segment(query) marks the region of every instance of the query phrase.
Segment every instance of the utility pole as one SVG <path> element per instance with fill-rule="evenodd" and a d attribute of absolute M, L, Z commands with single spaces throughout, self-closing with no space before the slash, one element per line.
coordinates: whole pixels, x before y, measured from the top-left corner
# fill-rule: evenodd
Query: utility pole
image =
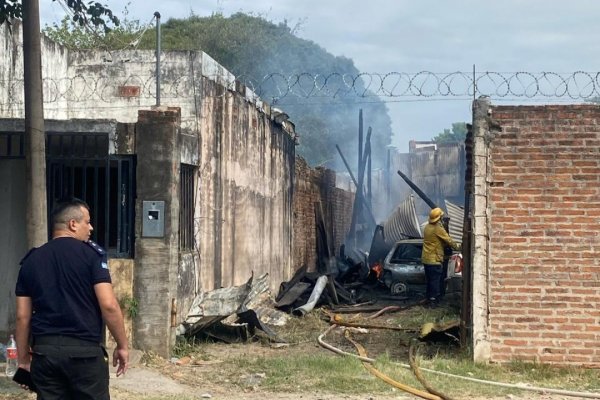
<path fill-rule="evenodd" d="M 43 92 L 41 58 L 41 43 L 39 5 L 38 0 L 23 0 L 23 42 L 24 64 L 24 91 L 25 113 L 25 146 L 27 190 L 26 207 L 27 243 L 29 248 L 40 246 L 48 240 L 47 219 L 45 139 L 43 107 Z"/>

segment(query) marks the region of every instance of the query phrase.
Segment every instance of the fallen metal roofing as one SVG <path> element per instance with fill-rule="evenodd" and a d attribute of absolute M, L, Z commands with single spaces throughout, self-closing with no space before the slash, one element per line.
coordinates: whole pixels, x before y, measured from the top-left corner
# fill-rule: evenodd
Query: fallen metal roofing
<path fill-rule="evenodd" d="M 419 225 L 415 205 L 414 197 L 411 193 L 404 201 L 399 204 L 383 224 L 386 244 L 392 244 L 399 240 L 409 238 L 422 238 L 422 232 Z"/>
<path fill-rule="evenodd" d="M 445 200 L 445 204 L 448 215 L 450 217 L 449 226 L 449 233 L 452 239 L 458 242 L 462 242 L 463 233 L 464 217 L 464 208 L 455 204 L 454 204 L 447 200 Z"/>
<path fill-rule="evenodd" d="M 244 312 L 258 305 L 254 302 L 260 297 L 259 295 L 267 291 L 269 286 L 268 281 L 268 274 L 266 273 L 255 280 L 252 276 L 244 285 L 218 289 L 198 295 L 194 300 L 191 306 L 183 326 L 185 333 L 190 334 L 200 331 L 226 318 L 231 315 Z"/>

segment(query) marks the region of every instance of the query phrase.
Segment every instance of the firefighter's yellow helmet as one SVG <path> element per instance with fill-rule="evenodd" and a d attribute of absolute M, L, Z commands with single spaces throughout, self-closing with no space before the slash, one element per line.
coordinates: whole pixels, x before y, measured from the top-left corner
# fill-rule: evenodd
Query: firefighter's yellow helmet
<path fill-rule="evenodd" d="M 440 220 L 440 219 L 444 214 L 443 210 L 440 208 L 435 208 L 431 210 L 429 216 L 429 223 L 435 223 Z"/>

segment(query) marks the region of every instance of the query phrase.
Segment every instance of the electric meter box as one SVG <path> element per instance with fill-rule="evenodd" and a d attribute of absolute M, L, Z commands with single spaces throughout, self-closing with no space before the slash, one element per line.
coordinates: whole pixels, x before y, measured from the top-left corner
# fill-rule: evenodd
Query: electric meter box
<path fill-rule="evenodd" d="M 143 201 L 142 220 L 142 237 L 164 237 L 165 215 L 164 211 L 165 207 L 165 201 Z"/>

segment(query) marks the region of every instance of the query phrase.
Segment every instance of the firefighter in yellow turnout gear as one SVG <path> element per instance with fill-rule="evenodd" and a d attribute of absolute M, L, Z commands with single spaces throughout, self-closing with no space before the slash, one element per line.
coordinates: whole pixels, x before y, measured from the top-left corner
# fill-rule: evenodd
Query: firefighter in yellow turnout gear
<path fill-rule="evenodd" d="M 444 213 L 440 208 L 435 208 L 430 211 L 428 222 L 424 229 L 424 235 L 423 248 L 421 260 L 424 266 L 427 284 L 426 295 L 428 302 L 431 307 L 436 307 L 439 303 L 444 292 L 443 288 L 445 284 L 446 274 L 443 270 L 444 262 L 444 248 L 448 246 L 455 250 L 460 250 L 460 246 L 453 241 L 442 225 L 441 220 Z"/>

